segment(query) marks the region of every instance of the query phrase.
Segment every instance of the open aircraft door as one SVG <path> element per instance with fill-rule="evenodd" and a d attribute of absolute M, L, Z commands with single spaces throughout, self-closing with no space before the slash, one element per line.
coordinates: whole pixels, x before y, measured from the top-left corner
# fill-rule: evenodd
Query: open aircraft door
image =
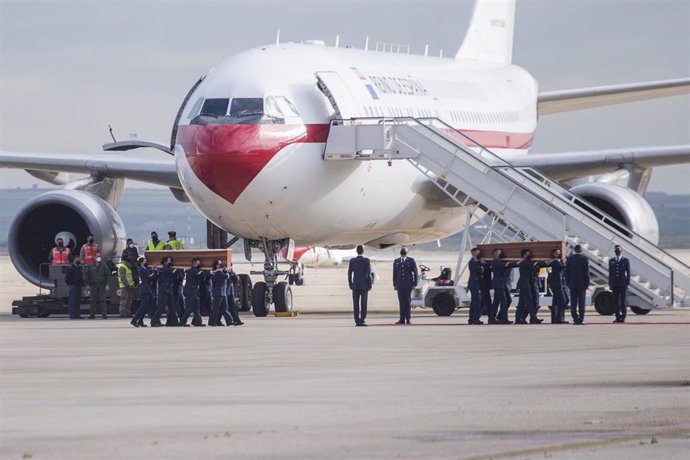
<path fill-rule="evenodd" d="M 343 119 L 356 118 L 359 114 L 358 106 L 352 94 L 348 88 L 344 80 L 339 76 L 337 72 L 332 71 L 316 72 L 317 85 L 330 102 L 334 109 L 336 118 Z"/>

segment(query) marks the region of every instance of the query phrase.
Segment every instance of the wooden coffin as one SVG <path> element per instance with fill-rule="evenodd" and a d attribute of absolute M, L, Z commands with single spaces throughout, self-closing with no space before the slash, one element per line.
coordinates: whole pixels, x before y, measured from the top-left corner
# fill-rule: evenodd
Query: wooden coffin
<path fill-rule="evenodd" d="M 222 260 L 227 268 L 232 261 L 232 249 L 201 249 L 197 250 L 146 250 L 145 256 L 150 266 L 158 266 L 164 257 L 171 257 L 175 268 L 190 268 L 192 259 L 197 258 L 201 259 L 201 268 L 211 268 L 212 264 L 215 260 Z"/>
<path fill-rule="evenodd" d="M 505 255 L 505 259 L 510 260 L 517 260 L 521 259 L 521 252 L 524 248 L 532 250 L 533 260 L 552 260 L 551 252 L 555 249 L 560 249 L 563 256 L 566 256 L 566 244 L 562 241 L 535 241 L 531 242 L 500 243 L 482 244 L 477 246 L 480 250 L 480 257 L 489 260 L 493 258 L 493 251 L 499 248 L 503 249 Z"/>

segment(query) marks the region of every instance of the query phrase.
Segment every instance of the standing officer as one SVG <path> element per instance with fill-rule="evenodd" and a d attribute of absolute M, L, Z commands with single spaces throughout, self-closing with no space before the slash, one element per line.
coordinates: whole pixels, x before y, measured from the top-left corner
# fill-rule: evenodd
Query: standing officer
<path fill-rule="evenodd" d="M 151 234 L 151 239 L 148 243 L 147 246 L 147 250 L 155 250 L 159 251 L 164 249 L 165 244 L 163 241 L 159 240 L 158 235 L 156 231 L 152 231 Z"/>
<path fill-rule="evenodd" d="M 107 319 L 106 286 L 110 277 L 110 270 L 106 264 L 102 260 L 100 253 L 96 251 L 94 263 L 86 267 L 86 282 L 89 286 L 90 290 L 90 314 L 89 319 L 95 319 L 96 308 L 97 303 L 103 319 Z"/>
<path fill-rule="evenodd" d="M 583 251 L 580 245 L 574 246 L 574 254 L 567 258 L 566 265 L 567 283 L 570 290 L 571 298 L 571 314 L 575 325 L 580 325 L 584 324 L 586 291 L 590 283 L 589 270 L 589 263 L 586 257 L 580 253 Z"/>
<path fill-rule="evenodd" d="M 393 272 L 393 284 L 398 296 L 400 313 L 400 320 L 395 324 L 411 324 L 411 290 L 417 286 L 418 278 L 418 273 L 416 264 L 414 259 L 407 256 L 408 252 L 407 247 L 402 247 L 400 251 L 401 257 L 394 261 Z"/>
<path fill-rule="evenodd" d="M 551 290 L 552 294 L 551 323 L 554 324 L 561 324 L 565 323 L 563 318 L 565 305 L 565 297 L 563 284 L 564 278 L 565 264 L 561 257 L 561 253 L 559 249 L 554 249 L 551 253 L 552 259 L 550 263 L 550 272 L 547 279 L 547 282 Z"/>
<path fill-rule="evenodd" d="M 480 320 L 482 303 L 481 294 L 481 290 L 483 267 L 479 259 L 479 249 L 475 247 L 471 251 L 472 256 L 468 263 L 469 273 L 467 288 L 470 292 L 471 296 L 468 324 L 473 325 L 479 325 L 484 323 Z"/>
<path fill-rule="evenodd" d="M 615 312 L 616 318 L 613 323 L 624 323 L 627 315 L 627 289 L 630 283 L 630 264 L 628 259 L 622 256 L 622 246 L 617 244 L 614 248 L 615 256 L 609 260 L 609 286 L 614 295 Z"/>
<path fill-rule="evenodd" d="M 363 256 L 364 250 L 363 245 L 358 245 L 356 251 L 358 255 L 349 261 L 348 274 L 348 284 L 352 292 L 353 304 L 353 313 L 356 326 L 367 326 L 365 320 L 367 315 L 368 293 L 372 288 L 372 284 L 370 260 Z"/>
<path fill-rule="evenodd" d="M 57 238 L 55 247 L 53 247 L 49 254 L 49 261 L 51 265 L 56 266 L 65 266 L 69 265 L 72 260 L 72 256 L 69 248 L 65 246 L 62 238 Z"/>
<path fill-rule="evenodd" d="M 515 263 L 508 263 L 504 260 L 505 256 L 502 249 L 498 248 L 493 251 L 494 258 L 490 265 L 492 276 L 491 286 L 494 291 L 494 298 L 490 308 L 488 320 L 489 324 L 513 324 L 508 318 L 508 306 L 509 290 L 506 294 L 507 279 L 510 274 L 510 270 L 515 267 Z"/>
<path fill-rule="evenodd" d="M 134 271 L 133 264 L 129 258 L 117 265 L 118 283 L 120 290 L 120 298 L 119 311 L 120 317 L 129 318 L 131 315 L 132 304 L 136 297 L 137 291 L 136 287 L 137 285 L 133 275 Z"/>
<path fill-rule="evenodd" d="M 173 282 L 174 270 L 172 266 L 172 257 L 165 257 L 162 261 L 162 265 L 158 272 L 158 302 L 157 307 L 151 322 L 151 327 L 162 327 L 160 319 L 164 311 L 167 311 L 166 326 L 173 327 L 178 325 L 178 320 L 176 310 L 173 301 Z"/>
<path fill-rule="evenodd" d="M 203 277 L 203 273 L 200 269 L 200 258 L 194 258 L 190 269 L 186 270 L 185 275 L 185 282 L 183 291 L 185 302 L 185 309 L 181 318 L 180 323 L 183 327 L 188 327 L 187 320 L 193 313 L 192 325 L 199 327 L 205 326 L 201 317 L 200 311 L 199 294 L 199 290 Z"/>
<path fill-rule="evenodd" d="M 98 245 L 94 242 L 94 238 L 93 234 L 89 234 L 87 238 L 87 242 L 81 247 L 80 254 L 80 258 L 83 264 L 86 266 L 93 264 L 95 260 L 96 256 L 98 252 Z"/>
<path fill-rule="evenodd" d="M 139 306 L 131 322 L 134 327 L 147 327 L 142 320 L 148 311 L 153 324 L 152 312 L 155 308 L 153 304 L 154 281 L 157 275 L 155 271 L 149 268 L 145 257 L 139 257 L 137 261 L 140 275 L 140 282 L 138 288 L 139 302 Z"/>
<path fill-rule="evenodd" d="M 519 271 L 519 277 L 517 286 L 520 292 L 518 305 L 515 317 L 515 324 L 527 324 L 526 318 L 529 312 L 530 319 L 529 324 L 539 324 L 543 321 L 537 317 L 537 309 L 533 295 L 534 287 L 534 272 L 535 268 L 532 259 L 532 252 L 528 249 L 523 249 L 521 252 L 522 259 L 518 265 Z"/>
<path fill-rule="evenodd" d="M 79 258 L 75 258 L 73 263 L 68 269 L 65 276 L 65 282 L 69 287 L 68 310 L 70 319 L 84 319 L 80 316 L 81 298 L 82 290 L 84 283 L 83 269 L 80 263 Z"/>
<path fill-rule="evenodd" d="M 176 239 L 176 232 L 174 231 L 169 231 L 168 234 L 168 240 L 166 244 L 170 247 L 171 250 L 183 250 L 184 248 L 182 242 Z"/>

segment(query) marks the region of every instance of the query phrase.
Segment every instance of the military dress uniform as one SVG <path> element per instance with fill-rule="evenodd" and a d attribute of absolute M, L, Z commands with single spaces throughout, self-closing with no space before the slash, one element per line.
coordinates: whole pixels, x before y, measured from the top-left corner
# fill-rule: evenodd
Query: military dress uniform
<path fill-rule="evenodd" d="M 352 292 L 353 304 L 353 314 L 356 327 L 364 324 L 367 315 L 368 301 L 368 293 L 372 287 L 371 271 L 370 260 L 360 254 L 356 257 L 350 259 L 348 267 L 348 283 L 349 287 Z"/>
<path fill-rule="evenodd" d="M 185 282 L 183 292 L 185 303 L 185 309 L 181 318 L 181 324 L 185 326 L 190 315 L 193 315 L 192 324 L 194 326 L 204 326 L 201 316 L 200 310 L 199 291 L 204 274 L 198 267 L 192 267 L 185 272 Z"/>
<path fill-rule="evenodd" d="M 506 262 L 505 260 L 494 258 L 490 264 L 492 275 L 492 279 L 491 286 L 494 292 L 494 296 L 490 311 L 488 320 L 489 324 L 508 324 L 512 323 L 508 319 L 508 305 L 509 291 L 506 293 L 506 287 L 511 270 L 517 265 L 513 262 Z"/>
<path fill-rule="evenodd" d="M 146 266 L 142 265 L 139 270 L 140 276 L 140 283 L 138 287 L 139 301 L 140 301 L 139 306 L 131 322 L 132 325 L 136 327 L 145 327 L 143 320 L 144 316 L 148 313 L 151 319 L 151 323 L 153 324 L 153 313 L 155 310 L 155 299 L 154 299 L 156 271 Z"/>
<path fill-rule="evenodd" d="M 537 316 L 537 310 L 534 296 L 535 288 L 535 265 L 530 259 L 523 259 L 518 263 L 519 275 L 517 286 L 519 290 L 519 300 L 515 316 L 515 324 L 527 324 L 527 319 L 528 313 L 530 318 L 530 324 L 538 324 L 542 322 Z"/>
<path fill-rule="evenodd" d="M 486 315 L 488 316 L 491 309 L 492 299 L 491 294 L 492 276 L 490 263 L 485 262 L 480 260 L 482 263 L 482 273 L 480 286 L 481 308 L 481 315 Z"/>
<path fill-rule="evenodd" d="M 398 296 L 400 315 L 399 324 L 410 324 L 411 318 L 411 293 L 413 288 L 417 285 L 418 279 L 418 273 L 416 263 L 414 259 L 410 257 L 405 256 L 395 259 L 393 269 L 393 284 Z"/>
<path fill-rule="evenodd" d="M 560 324 L 563 322 L 563 318 L 565 305 L 565 296 L 563 283 L 564 279 L 565 263 L 559 258 L 554 258 L 549 265 L 551 270 L 547 280 L 548 285 L 551 290 L 552 294 L 551 323 L 554 324 Z"/>
<path fill-rule="evenodd" d="M 470 292 L 471 298 L 468 322 L 470 324 L 481 324 L 480 320 L 482 303 L 481 294 L 481 289 L 483 273 L 483 265 L 476 257 L 472 257 L 468 263 L 469 273 L 467 288 Z"/>
<path fill-rule="evenodd" d="M 630 264 L 627 258 L 620 256 L 615 256 L 609 260 L 609 286 L 614 295 L 615 314 L 617 322 L 624 322 L 626 318 L 628 305 L 627 300 L 627 288 L 630 283 Z"/>
<path fill-rule="evenodd" d="M 174 269 L 170 266 L 165 265 L 159 270 L 158 277 L 158 301 L 157 308 L 152 319 L 152 326 L 161 326 L 161 322 L 160 320 L 164 311 L 167 311 L 166 326 L 173 327 L 178 325 L 178 319 L 176 309 L 173 300 L 173 285 Z"/>

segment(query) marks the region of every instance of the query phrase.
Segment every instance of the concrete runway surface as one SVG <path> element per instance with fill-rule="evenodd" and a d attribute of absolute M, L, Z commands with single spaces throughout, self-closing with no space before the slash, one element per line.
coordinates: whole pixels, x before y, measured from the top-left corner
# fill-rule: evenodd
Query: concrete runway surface
<path fill-rule="evenodd" d="M 71 459 L 135 458 L 188 459 L 217 458 L 564 458 L 687 459 L 690 455 L 690 310 L 659 310 L 645 316 L 629 316 L 630 324 L 616 325 L 589 310 L 587 326 L 467 326 L 465 310 L 443 319 L 427 312 L 413 311 L 414 326 L 394 326 L 396 306 L 387 263 L 374 264 L 382 277 L 372 296 L 371 328 L 354 328 L 349 310 L 350 302 L 343 268 L 308 271 L 307 285 L 295 293 L 300 317 L 259 319 L 246 315 L 243 327 L 134 329 L 123 319 L 70 321 L 63 318 L 21 319 L 10 316 L 10 299 L 36 292 L 17 276 L 6 258 L 0 258 L 0 458 Z"/>

